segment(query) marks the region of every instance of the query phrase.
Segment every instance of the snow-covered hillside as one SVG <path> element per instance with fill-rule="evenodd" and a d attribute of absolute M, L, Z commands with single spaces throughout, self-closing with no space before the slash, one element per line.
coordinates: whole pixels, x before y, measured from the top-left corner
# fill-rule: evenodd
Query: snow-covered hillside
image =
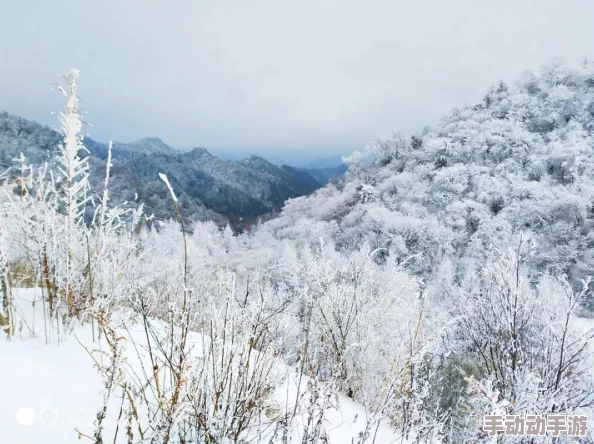
<path fill-rule="evenodd" d="M 594 238 L 594 67 L 592 63 L 573 66 L 558 62 L 544 66 L 539 73 L 529 73 L 513 84 L 502 83 L 488 91 L 481 103 L 456 109 L 444 116 L 441 123 L 412 136 L 400 134 L 370 143 L 366 150 L 376 156 L 376 163 L 371 167 L 360 166 L 365 154 L 351 155 L 351 175 L 340 184 L 327 186 L 312 196 L 293 199 L 285 206 L 281 215 L 261 228 L 261 236 L 271 235 L 280 240 L 289 238 L 316 242 L 320 235 L 342 250 L 348 250 L 366 242 L 373 248 L 382 248 L 381 258 L 394 257 L 399 261 L 409 259 L 409 270 L 425 279 L 431 279 L 445 257 L 455 264 L 455 273 L 461 277 L 468 268 L 484 262 L 494 249 L 514 243 L 514 238 L 520 231 L 531 232 L 537 245 L 530 266 L 537 272 L 569 273 L 578 287 L 581 279 L 594 272 L 592 252 Z"/>
<path fill-rule="evenodd" d="M 590 434 L 572 442 L 593 443 L 594 399 L 592 300 L 594 206 L 594 66 L 554 64 L 510 87 L 501 84 L 489 92 L 481 104 L 452 112 L 439 126 L 412 137 L 398 136 L 372 144 L 373 164 L 366 153 L 349 156 L 350 174 L 311 196 L 289 200 L 281 215 L 240 236 L 211 222 L 190 221 L 176 182 L 160 169 L 154 184 L 168 200 L 172 218 L 155 229 L 143 206 L 122 209 L 112 203 L 111 181 L 118 169 L 108 161 L 99 187 L 89 178 L 89 164 L 79 156 L 83 145 L 76 70 L 68 74 L 61 89 L 67 102 L 60 119 L 64 136 L 52 161 L 38 169 L 22 157 L 20 170 L 6 178 L 0 191 L 0 326 L 4 332 L 0 344 L 0 381 L 7 394 L 0 394 L 4 424 L 16 440 L 28 434 L 68 433 L 67 422 L 45 430 L 47 406 L 58 409 L 59 420 L 95 418 L 81 432 L 99 444 L 120 440 L 136 444 L 219 444 L 252 442 L 260 444 L 350 444 L 406 442 L 561 444 L 574 438 L 490 437 L 481 427 L 482 417 L 496 409 L 510 415 L 543 414 L 577 414 L 590 416 Z M 222 181 L 233 182 L 206 152 L 195 150 L 185 154 L 208 165 Z M 249 158 L 241 168 L 258 168 L 265 177 L 276 175 L 261 158 Z M 152 140 L 150 158 L 160 159 L 164 147 Z M 121 412 L 122 428 L 114 429 L 110 419 Z M 92 402 L 93 413 L 75 409 Z"/>
<path fill-rule="evenodd" d="M 26 443 L 68 444 L 92 439 L 96 428 L 97 414 L 107 405 L 103 428 L 104 442 L 127 443 L 125 416 L 121 416 L 122 403 L 121 393 L 115 392 L 105 405 L 104 394 L 106 390 L 94 359 L 103 364 L 109 348 L 105 337 L 99 337 L 90 323 L 77 324 L 63 338 L 53 337 L 46 338 L 46 333 L 52 329 L 45 326 L 40 302 L 42 295 L 41 289 L 20 289 L 15 293 L 23 330 L 11 340 L 0 338 L 0 354 L 3 363 L 0 378 L 3 388 L 0 398 L 0 429 L 6 442 L 17 444 Z M 319 420 L 320 436 L 326 436 L 329 444 L 374 442 L 378 444 L 413 443 L 412 438 L 404 439 L 386 425 L 366 412 L 364 408 L 345 396 L 337 394 L 328 384 L 321 384 L 316 388 L 322 399 L 323 410 L 311 410 L 314 426 Z M 287 443 L 303 443 L 304 430 L 312 429 L 308 412 L 310 396 L 313 391 L 310 379 L 306 376 L 300 378 L 297 370 L 278 361 L 274 369 L 275 389 L 271 402 L 272 407 L 265 412 L 256 427 L 245 434 L 246 442 L 274 442 L 275 432 L 280 443 L 280 433 L 271 420 L 277 415 L 291 415 L 296 405 L 298 414 L 287 428 Z M 141 375 L 144 369 L 152 367 L 146 353 L 148 342 L 142 325 L 124 322 L 116 333 L 123 342 L 123 358 L 128 372 Z M 201 334 L 192 333 L 188 340 L 192 347 L 191 360 L 198 361 L 203 358 Z M 147 409 L 139 408 L 139 419 L 134 421 L 134 427 L 145 427 L 150 421 Z M 166 329 L 166 325 L 156 321 L 151 321 L 157 330 Z M 140 349 L 142 364 L 137 354 Z"/>

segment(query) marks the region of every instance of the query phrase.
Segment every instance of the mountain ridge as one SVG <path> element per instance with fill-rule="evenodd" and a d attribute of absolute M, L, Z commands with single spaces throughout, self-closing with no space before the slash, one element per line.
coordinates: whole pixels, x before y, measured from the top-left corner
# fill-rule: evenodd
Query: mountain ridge
<path fill-rule="evenodd" d="M 413 135 L 398 134 L 368 145 L 374 160 L 370 165 L 355 162 L 344 181 L 288 202 L 279 216 L 260 227 L 263 233 L 281 239 L 293 239 L 314 244 L 322 237 L 345 251 L 365 243 L 380 252 L 378 260 L 406 261 L 408 270 L 428 281 L 440 278 L 436 270 L 450 266 L 448 278 L 463 279 L 465 271 L 481 266 L 495 253 L 494 246 L 513 248 L 522 236 L 532 239 L 535 246 L 528 265 L 535 274 L 569 275 L 577 289 L 581 280 L 594 273 L 594 64 L 574 67 L 555 62 L 535 74 L 527 74 L 512 86 L 501 82 L 490 89 L 480 103 L 454 109 L 443 117 L 442 122 Z M 364 159 L 366 153 L 359 153 L 351 159 Z M 594 286 L 592 286 L 591 308 L 594 309 Z"/>
<path fill-rule="evenodd" d="M 158 172 L 167 174 L 178 195 L 183 213 L 190 219 L 215 221 L 221 225 L 230 222 L 239 230 L 238 221 L 253 221 L 260 216 L 280 211 L 286 200 L 311 193 L 325 184 L 323 178 L 320 182 L 305 170 L 299 170 L 286 165 L 278 166 L 257 155 L 253 155 L 238 161 L 220 159 L 205 148 L 198 147 L 185 151 L 178 150 L 166 144 L 159 137 L 146 137 L 129 143 L 112 142 L 112 193 L 117 204 L 137 199 L 158 212 L 160 217 L 172 214 L 166 190 L 158 178 Z M 46 126 L 5 112 L 0 112 L 0 161 L 6 167 L 15 166 L 13 160 L 23 153 L 29 163 L 36 165 L 51 159 L 62 138 L 58 132 Z M 108 154 L 108 145 L 85 136 L 83 143 L 88 150 L 92 187 L 100 190 L 105 173 L 105 165 Z"/>

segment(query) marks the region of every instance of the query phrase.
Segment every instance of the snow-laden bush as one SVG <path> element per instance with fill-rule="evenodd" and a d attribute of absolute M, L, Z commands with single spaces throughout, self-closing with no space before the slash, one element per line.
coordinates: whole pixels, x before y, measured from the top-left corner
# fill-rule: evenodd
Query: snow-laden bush
<path fill-rule="evenodd" d="M 527 267 L 527 259 L 535 251 L 529 239 L 521 237 L 516 246 L 491 257 L 484 267 L 468 275 L 461 286 L 446 285 L 444 289 L 445 305 L 452 327 L 448 332 L 444 344 L 447 360 L 457 366 L 465 379 L 457 381 L 469 389 L 471 393 L 460 394 L 460 400 L 479 420 L 483 414 L 492 414 L 492 401 L 486 393 L 484 387 L 490 387 L 488 393 L 495 393 L 495 401 L 505 408 L 503 413 L 513 415 L 532 414 L 536 412 L 559 413 L 590 412 L 594 401 L 594 386 L 591 379 L 591 353 L 587 342 L 594 337 L 594 330 L 582 331 L 573 327 L 573 320 L 588 289 L 588 282 L 584 282 L 582 291 L 576 292 L 566 279 L 547 275 L 534 279 Z"/>

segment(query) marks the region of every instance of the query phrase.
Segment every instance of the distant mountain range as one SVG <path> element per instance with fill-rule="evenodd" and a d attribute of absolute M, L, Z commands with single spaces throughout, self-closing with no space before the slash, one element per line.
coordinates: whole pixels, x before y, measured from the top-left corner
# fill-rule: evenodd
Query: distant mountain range
<path fill-rule="evenodd" d="M 329 156 L 331 157 L 319 158 L 307 163 L 301 166 L 302 168 L 311 169 L 326 169 L 337 168 L 345 166 L 341 156 Z"/>
<path fill-rule="evenodd" d="M 260 216 L 279 211 L 286 200 L 311 193 L 346 171 L 346 166 L 342 164 L 309 168 L 296 168 L 286 165 L 278 166 L 260 157 L 254 155 L 242 160 L 224 160 L 212 154 L 204 148 L 181 151 L 171 147 L 158 138 L 150 137 L 131 143 L 113 143 L 111 191 L 115 203 L 137 200 L 145 203 L 148 212 L 153 212 L 159 218 L 173 217 L 173 209 L 164 186 L 158 177 L 158 173 L 166 173 L 177 194 L 182 212 L 188 219 L 203 220 L 209 219 L 221 224 L 229 222 L 236 229 L 244 228 Z M 29 163 L 38 165 L 47 160 L 51 162 L 61 137 L 58 132 L 34 122 L 4 112 L 0 114 L 0 161 L 5 168 L 16 168 L 13 160 L 23 153 Z M 108 150 L 107 144 L 85 137 L 84 142 L 90 153 L 91 182 L 95 190 L 101 190 Z"/>
<path fill-rule="evenodd" d="M 254 149 L 251 153 L 267 159 L 270 162 L 279 166 L 285 165 L 290 165 L 294 167 L 312 169 L 320 169 L 336 167 L 342 164 L 342 157 L 350 153 L 342 153 L 328 154 L 324 157 L 319 157 L 319 152 L 326 152 L 323 149 L 314 151 L 294 148 L 287 148 L 286 150 Z M 240 160 L 246 157 L 246 149 L 234 149 L 217 147 L 213 147 L 208 150 L 216 156 L 226 160 Z M 178 147 L 174 147 L 183 151 L 189 151 L 194 147 Z"/>

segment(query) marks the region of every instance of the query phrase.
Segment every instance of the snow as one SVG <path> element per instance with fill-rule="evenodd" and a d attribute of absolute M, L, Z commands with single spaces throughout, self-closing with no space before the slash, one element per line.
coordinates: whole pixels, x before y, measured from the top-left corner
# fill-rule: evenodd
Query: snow
<path fill-rule="evenodd" d="M 15 444 L 29 444 L 42 442 L 48 444 L 65 444 L 79 442 L 79 432 L 89 437 L 93 435 L 95 417 L 102 405 L 102 383 L 100 375 L 93 367 L 93 362 L 84 347 L 91 349 L 97 347 L 90 324 L 80 324 L 60 342 L 54 340 L 46 344 L 41 306 L 33 308 L 30 302 L 40 297 L 40 289 L 18 289 L 17 294 L 23 327 L 19 337 L 9 340 L 5 337 L 0 338 L 0 428 L 4 442 Z M 355 442 L 359 433 L 365 430 L 367 415 L 363 407 L 341 395 L 338 400 L 338 408 L 329 408 L 325 413 L 325 428 L 332 443 L 341 444 Z M 278 406 L 293 406 L 297 387 L 297 376 L 294 372 L 276 392 Z M 412 442 L 401 438 L 385 424 L 380 422 L 375 439 L 375 444 L 404 443 Z M 112 437 L 116 427 L 119 408 L 117 392 L 109 403 L 104 436 Z M 141 326 L 130 326 L 128 332 L 122 331 L 122 335 L 139 343 L 144 342 Z M 290 432 L 290 442 L 301 442 L 301 431 L 304 418 L 300 417 Z M 201 344 L 199 335 L 193 332 L 190 343 Z M 125 443 L 125 435 L 120 427 L 117 443 Z M 308 379 L 304 377 L 301 383 L 301 393 L 305 390 Z M 373 424 L 369 441 L 372 443 L 377 424 Z M 279 374 L 289 370 L 281 363 L 278 368 Z M 200 354 L 200 347 L 196 347 L 194 353 Z"/>
<path fill-rule="evenodd" d="M 52 444 L 75 442 L 78 438 L 74 428 L 79 426 L 82 431 L 91 432 L 95 413 L 101 400 L 98 393 L 101 386 L 100 376 L 93 368 L 89 357 L 72 335 L 66 342 L 45 344 L 44 335 L 40 334 L 32 338 L 25 328 L 22 333 L 22 338 L 10 341 L 3 337 L 0 341 L 0 362 L 11 365 L 0 365 L 0 379 L 2 389 L 0 393 L 0 428 L 7 442 L 18 444 L 45 442 Z M 31 409 L 35 416 L 31 425 L 20 425 L 17 414 L 22 409 Z M 73 333 L 87 341 L 92 339 L 88 328 L 82 327 Z M 33 326 L 33 310 L 29 309 L 22 314 L 29 325 Z M 34 290 L 20 291 L 20 296 L 33 296 Z M 42 318 L 36 317 L 36 327 L 43 327 Z"/>
<path fill-rule="evenodd" d="M 449 428 L 449 442 L 485 442 L 478 428 L 480 416 L 504 405 L 508 413 L 583 412 L 593 419 L 594 390 L 592 353 L 592 319 L 573 318 L 586 291 L 577 294 L 576 283 L 590 274 L 594 263 L 593 160 L 594 69 L 584 74 L 555 69 L 535 83 L 492 89 L 481 104 L 453 111 L 442 123 L 413 138 L 398 134 L 370 146 L 377 162 L 367 166 L 362 152 L 344 159 L 351 164 L 345 180 L 286 203 L 280 216 L 236 236 L 209 223 L 193 223 L 182 240 L 177 222 L 169 221 L 155 230 L 136 230 L 143 209 L 136 211 L 130 222 L 119 219 L 119 209 L 106 218 L 107 178 L 99 223 L 84 225 L 81 215 L 89 172 L 78 157 L 80 124 L 73 81 L 66 112 L 60 114 L 65 134 L 60 157 L 38 176 L 21 155 L 21 193 L 7 192 L 0 208 L 0 262 L 3 318 L 14 338 L 0 337 L 0 436 L 13 442 L 58 444 L 95 434 L 95 417 L 109 393 L 109 408 L 101 442 L 123 442 L 124 432 L 114 439 L 122 389 L 131 396 L 123 405 L 144 407 L 154 412 L 154 439 L 178 435 L 180 417 L 191 422 L 192 431 L 208 434 L 221 444 L 234 432 L 257 443 L 278 444 L 270 435 L 283 418 L 289 418 L 286 443 L 405 443 L 388 426 L 366 416 L 364 407 L 339 394 L 339 389 L 390 418 L 399 428 L 440 433 Z M 177 200 L 168 177 L 173 180 L 185 221 L 193 220 L 187 189 L 202 191 L 196 198 L 229 208 L 239 205 L 251 216 L 275 207 L 294 192 L 282 186 L 287 174 L 257 156 L 232 165 L 198 148 L 182 156 L 158 153 L 130 155 L 123 167 L 149 179 L 144 198 L 154 195 L 160 204 Z M 18 290 L 16 326 L 10 278 L 40 284 L 40 276 L 59 302 L 65 294 L 69 314 L 88 313 L 117 330 L 106 333 L 115 345 L 109 357 L 104 339 L 94 339 L 92 327 L 79 323 L 67 335 L 45 325 L 46 307 L 30 305 L 41 296 L 36 290 Z M 2 118 L 10 140 L 21 140 L 22 121 Z M 56 137 L 43 138 L 38 131 L 27 130 L 37 145 L 50 148 Z M 318 378 L 309 380 L 288 365 L 297 362 Z M 147 313 L 171 324 L 151 319 L 149 328 L 134 321 Z M 146 357 L 147 341 L 157 344 L 154 361 Z M 190 333 L 186 344 L 186 325 L 206 333 Z M 184 174 L 189 166 L 200 175 Z M 149 418 L 140 410 L 140 423 Z M 238 427 L 236 418 L 249 419 Z M 190 288 L 200 295 L 187 297 Z M 372 436 L 359 437 L 365 428 Z"/>
<path fill-rule="evenodd" d="M 571 324 L 575 332 L 584 335 L 588 335 L 588 351 L 590 366 L 592 370 L 592 377 L 594 380 L 594 337 L 591 335 L 594 335 L 594 318 L 578 317 L 573 317 L 571 320 Z"/>
<path fill-rule="evenodd" d="M 166 175 L 162 173 L 158 173 L 160 179 L 164 182 L 168 189 L 171 195 L 172 199 L 176 202 L 177 202 L 177 198 L 171 185 Z"/>

